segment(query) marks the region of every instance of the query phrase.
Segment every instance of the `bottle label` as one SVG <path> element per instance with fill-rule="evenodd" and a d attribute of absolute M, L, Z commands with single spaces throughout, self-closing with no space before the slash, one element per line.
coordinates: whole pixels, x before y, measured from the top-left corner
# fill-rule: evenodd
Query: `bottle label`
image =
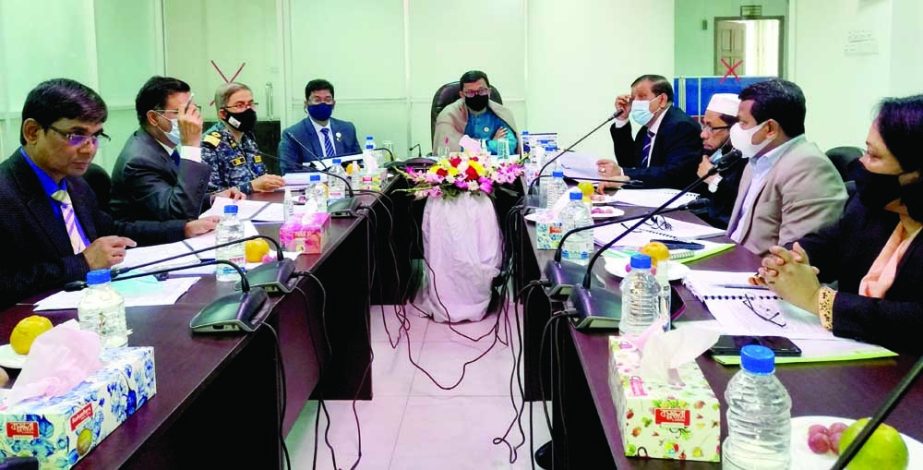
<path fill-rule="evenodd" d="M 685 426 L 689 426 L 691 417 L 690 411 L 686 409 L 677 409 L 655 408 L 655 424 L 672 424 Z"/>

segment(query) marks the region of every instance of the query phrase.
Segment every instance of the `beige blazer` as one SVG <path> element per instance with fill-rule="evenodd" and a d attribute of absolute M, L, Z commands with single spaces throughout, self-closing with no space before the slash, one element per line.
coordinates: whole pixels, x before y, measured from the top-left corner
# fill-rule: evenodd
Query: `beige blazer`
<path fill-rule="evenodd" d="M 435 154 L 441 146 L 447 136 L 449 140 L 449 151 L 456 152 L 461 150 L 459 143 L 464 133 L 468 117 L 468 111 L 463 98 L 460 98 L 447 106 L 438 114 L 435 124 L 433 140 L 433 150 Z M 488 100 L 489 108 L 503 121 L 507 124 L 514 133 L 518 133 L 512 112 L 507 108 L 492 100 Z M 520 143 L 518 142 L 515 152 L 519 154 Z"/>
<path fill-rule="evenodd" d="M 815 144 L 802 140 L 786 150 L 766 176 L 755 200 L 755 208 L 751 209 L 739 223 L 743 225 L 739 243 L 750 251 L 761 256 L 767 253 L 770 247 L 794 242 L 805 235 L 837 221 L 842 213 L 847 194 L 841 177 L 829 159 Z M 752 177 L 752 170 L 749 163 L 743 172 L 727 235 L 732 234 Z"/>

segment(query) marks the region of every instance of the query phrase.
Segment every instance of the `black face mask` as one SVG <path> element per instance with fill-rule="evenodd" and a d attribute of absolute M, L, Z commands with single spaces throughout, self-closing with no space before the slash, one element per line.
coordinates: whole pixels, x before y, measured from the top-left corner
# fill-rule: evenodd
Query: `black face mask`
<path fill-rule="evenodd" d="M 251 131 L 254 129 L 257 118 L 255 110 L 251 108 L 247 109 L 243 112 L 235 113 L 230 112 L 226 107 L 225 112 L 227 113 L 227 117 L 226 121 L 230 126 L 239 131 L 246 133 Z"/>
<path fill-rule="evenodd" d="M 468 107 L 474 111 L 480 111 L 486 108 L 488 104 L 489 96 L 487 95 L 477 95 L 473 97 L 465 97 L 465 102 Z"/>
<path fill-rule="evenodd" d="M 901 187 L 899 181 L 899 175 L 887 175 L 871 173 L 863 167 L 856 169 L 854 178 L 860 200 L 867 207 L 871 209 L 881 209 L 891 202 L 901 197 Z"/>

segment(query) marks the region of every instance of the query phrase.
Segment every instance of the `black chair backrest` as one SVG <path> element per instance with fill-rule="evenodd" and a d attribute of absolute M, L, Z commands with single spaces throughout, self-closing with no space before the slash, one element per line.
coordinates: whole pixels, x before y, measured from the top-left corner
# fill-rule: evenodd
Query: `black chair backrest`
<path fill-rule="evenodd" d="M 850 173 L 855 164 L 856 165 L 863 152 L 862 150 L 856 147 L 846 146 L 842 146 L 829 149 L 826 154 L 840 174 L 844 182 L 853 180 Z"/>
<path fill-rule="evenodd" d="M 111 196 L 111 179 L 107 172 L 100 166 L 92 162 L 83 178 L 94 192 L 96 196 L 100 210 L 108 213 Z"/>
<path fill-rule="evenodd" d="M 459 99 L 459 92 L 461 88 L 459 81 L 454 81 L 441 86 L 436 92 L 433 99 L 431 110 L 431 142 L 434 137 L 434 133 L 435 121 L 441 111 L 448 105 Z M 500 104 L 503 104 L 502 98 L 498 90 L 492 84 L 490 87 L 490 99 Z"/>

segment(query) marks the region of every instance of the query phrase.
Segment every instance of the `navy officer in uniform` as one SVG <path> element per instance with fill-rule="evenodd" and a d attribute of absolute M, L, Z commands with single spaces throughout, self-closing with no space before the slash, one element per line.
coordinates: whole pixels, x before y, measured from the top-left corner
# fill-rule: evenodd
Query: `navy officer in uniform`
<path fill-rule="evenodd" d="M 215 104 L 219 121 L 206 132 L 202 139 L 202 161 L 212 168 L 208 187 L 210 192 L 220 191 L 228 188 L 235 187 L 245 194 L 273 191 L 284 186 L 284 179 L 277 175 L 268 174 L 256 143 L 251 133 L 257 120 L 256 107 L 251 90 L 245 85 L 234 82 L 219 85 L 215 95 Z"/>

